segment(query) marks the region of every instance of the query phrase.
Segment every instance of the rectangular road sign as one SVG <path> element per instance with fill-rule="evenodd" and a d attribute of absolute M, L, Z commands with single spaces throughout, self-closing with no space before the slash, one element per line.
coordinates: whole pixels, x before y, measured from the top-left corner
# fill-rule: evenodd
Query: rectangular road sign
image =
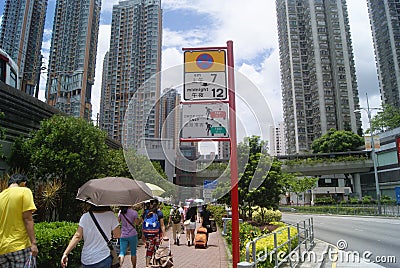
<path fill-rule="evenodd" d="M 201 51 L 184 51 L 184 73 L 191 72 L 196 72 L 194 73 L 203 72 L 225 72 L 226 67 L 225 65 L 226 61 L 226 57 L 225 50 L 205 50 Z"/>
<path fill-rule="evenodd" d="M 212 190 L 204 189 L 203 192 L 203 198 L 206 199 L 211 199 L 212 197 Z"/>
<path fill-rule="evenodd" d="M 203 181 L 204 189 L 208 189 L 213 190 L 217 188 L 218 180 L 205 180 Z"/>
<path fill-rule="evenodd" d="M 183 94 L 184 100 L 226 100 L 228 96 L 227 92 L 226 79 L 226 72 L 210 72 L 202 73 L 185 73 L 184 80 Z"/>
<path fill-rule="evenodd" d="M 182 114 L 182 121 L 183 125 L 181 138 L 225 138 L 229 137 L 228 124 L 228 103 L 210 103 L 188 104 L 183 103 Z"/>

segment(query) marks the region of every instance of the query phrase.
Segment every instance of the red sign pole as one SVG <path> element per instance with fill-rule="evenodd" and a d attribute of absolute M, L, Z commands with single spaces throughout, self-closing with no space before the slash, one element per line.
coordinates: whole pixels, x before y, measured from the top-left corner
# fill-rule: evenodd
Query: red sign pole
<path fill-rule="evenodd" d="M 237 264 L 238 264 L 240 260 L 239 227 L 239 209 L 238 205 L 239 201 L 238 190 L 238 169 L 237 146 L 236 124 L 235 97 L 234 63 L 233 50 L 233 41 L 229 40 L 227 43 L 227 53 L 228 75 L 229 104 L 230 138 L 230 157 L 231 179 L 231 195 L 232 217 L 232 250 L 233 268 L 237 268 Z"/>

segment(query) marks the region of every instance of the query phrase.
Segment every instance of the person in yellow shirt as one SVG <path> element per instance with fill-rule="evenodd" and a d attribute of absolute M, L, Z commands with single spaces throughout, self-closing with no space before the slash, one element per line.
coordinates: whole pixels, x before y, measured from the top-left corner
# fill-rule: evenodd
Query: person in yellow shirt
<path fill-rule="evenodd" d="M 27 177 L 21 174 L 15 174 L 10 177 L 8 184 L 8 188 L 4 190 L 0 193 L 0 267 L 23 267 L 30 255 L 37 256 L 38 250 L 34 230 L 34 223 L 32 214 L 36 209 L 33 199 L 32 191 L 26 187 Z"/>

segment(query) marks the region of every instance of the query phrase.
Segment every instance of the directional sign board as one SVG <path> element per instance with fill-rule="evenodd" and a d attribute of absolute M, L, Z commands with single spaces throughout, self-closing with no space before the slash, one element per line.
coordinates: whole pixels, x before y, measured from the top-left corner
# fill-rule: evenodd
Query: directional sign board
<path fill-rule="evenodd" d="M 182 113 L 183 114 L 182 119 L 183 119 L 182 138 L 225 138 L 229 137 L 228 126 L 228 104 L 224 103 L 201 103 L 197 104 L 183 104 Z"/>
<path fill-rule="evenodd" d="M 184 91 L 183 89 L 184 100 L 227 100 L 227 95 L 226 76 L 225 72 L 208 72 L 206 73 L 185 73 L 184 82 Z"/>
<path fill-rule="evenodd" d="M 203 181 L 204 189 L 208 189 L 212 190 L 216 189 L 218 182 L 218 180 L 205 180 Z"/>
<path fill-rule="evenodd" d="M 212 192 L 213 190 L 204 189 L 203 192 L 203 198 L 206 200 L 212 199 Z"/>

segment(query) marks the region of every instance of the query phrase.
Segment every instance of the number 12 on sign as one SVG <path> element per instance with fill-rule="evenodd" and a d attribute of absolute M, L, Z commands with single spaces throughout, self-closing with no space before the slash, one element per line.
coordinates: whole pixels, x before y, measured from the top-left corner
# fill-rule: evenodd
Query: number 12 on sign
<path fill-rule="evenodd" d="M 226 100 L 227 98 L 226 77 L 225 72 L 212 72 L 208 73 L 185 73 L 184 90 L 184 100 Z"/>

